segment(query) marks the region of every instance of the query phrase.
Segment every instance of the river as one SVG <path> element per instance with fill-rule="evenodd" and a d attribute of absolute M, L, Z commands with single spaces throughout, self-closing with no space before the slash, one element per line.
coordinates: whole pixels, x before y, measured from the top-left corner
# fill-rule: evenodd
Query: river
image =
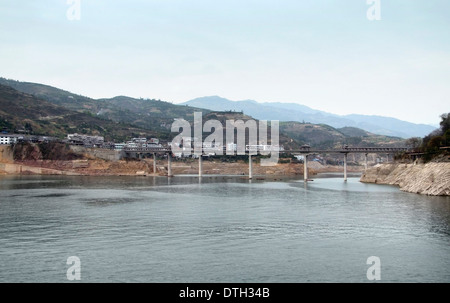
<path fill-rule="evenodd" d="M 378 257 L 381 282 L 450 282 L 450 198 L 424 196 L 401 192 L 397 187 L 360 183 L 356 176 L 345 182 L 335 176 L 322 176 L 307 184 L 295 179 L 249 181 L 237 176 L 206 176 L 201 179 L 191 176 L 177 176 L 173 178 L 151 177 L 8 176 L 0 178 L 0 282 L 67 282 L 68 258 L 75 255 L 80 261 L 81 282 L 345 282 L 369 282 L 367 259 L 372 256 Z"/>

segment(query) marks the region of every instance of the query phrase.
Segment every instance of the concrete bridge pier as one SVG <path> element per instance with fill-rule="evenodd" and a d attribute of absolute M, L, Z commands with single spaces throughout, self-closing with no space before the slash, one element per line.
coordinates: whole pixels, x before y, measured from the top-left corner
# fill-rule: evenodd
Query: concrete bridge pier
<path fill-rule="evenodd" d="M 156 161 L 156 153 L 153 153 L 153 172 L 155 175 L 157 170 Z"/>
<path fill-rule="evenodd" d="M 365 166 L 365 170 L 369 169 L 368 168 L 368 153 L 365 153 L 364 160 L 365 160 L 364 164 Z"/>
<path fill-rule="evenodd" d="M 252 165 L 252 156 L 253 155 L 249 154 L 249 179 L 251 180 L 253 176 Z"/>
<path fill-rule="evenodd" d="M 307 161 L 308 154 L 305 154 L 304 157 L 304 182 L 307 182 L 308 180 L 308 166 L 307 168 L 308 159 Z"/>
<path fill-rule="evenodd" d="M 344 153 L 344 180 L 346 183 L 347 179 L 347 158 L 348 154 L 346 153 Z"/>
<path fill-rule="evenodd" d="M 199 176 L 201 179 L 202 175 L 202 170 L 203 162 L 202 155 L 199 155 Z"/>
<path fill-rule="evenodd" d="M 168 177 L 173 177 L 172 172 L 172 157 L 170 153 L 168 155 Z"/>

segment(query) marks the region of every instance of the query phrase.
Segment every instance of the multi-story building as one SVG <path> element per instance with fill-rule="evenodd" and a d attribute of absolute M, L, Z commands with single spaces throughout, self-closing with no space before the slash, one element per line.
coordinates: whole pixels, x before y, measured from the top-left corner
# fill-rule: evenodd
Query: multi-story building
<path fill-rule="evenodd" d="M 104 137 L 100 136 L 95 136 L 81 135 L 76 133 L 74 134 L 69 134 L 67 137 L 69 143 L 72 144 L 79 145 L 83 145 L 87 147 L 101 147 L 104 143 Z"/>
<path fill-rule="evenodd" d="M 114 149 L 119 151 L 124 149 L 124 148 L 126 145 L 126 143 L 115 143 L 114 145 Z"/>
<path fill-rule="evenodd" d="M 17 142 L 17 136 L 4 134 L 1 134 L 0 137 L 0 145 L 9 145 Z"/>

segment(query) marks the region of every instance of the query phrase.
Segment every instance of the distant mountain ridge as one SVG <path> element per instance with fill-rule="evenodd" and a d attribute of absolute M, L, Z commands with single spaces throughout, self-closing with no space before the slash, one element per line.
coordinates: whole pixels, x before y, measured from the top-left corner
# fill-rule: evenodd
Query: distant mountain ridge
<path fill-rule="evenodd" d="M 317 124 L 326 124 L 336 128 L 351 127 L 356 127 L 375 134 L 405 138 L 416 137 L 423 137 L 436 129 L 432 126 L 423 124 L 417 124 L 393 118 L 380 116 L 373 116 L 353 114 L 342 116 L 314 109 L 304 105 L 292 103 L 283 103 L 277 102 L 259 103 L 253 100 L 233 101 L 217 96 L 196 98 L 181 104 L 217 111 L 225 111 L 230 110 L 237 111 L 241 111 L 257 119 L 264 120 L 273 120 L 288 121 L 307 122 Z"/>

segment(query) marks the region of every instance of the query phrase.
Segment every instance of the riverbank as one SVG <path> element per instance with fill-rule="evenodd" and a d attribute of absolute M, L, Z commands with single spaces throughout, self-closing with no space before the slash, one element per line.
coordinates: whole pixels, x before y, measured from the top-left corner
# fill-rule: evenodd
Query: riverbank
<path fill-rule="evenodd" d="M 0 163 L 0 174 L 7 175 L 29 175 L 33 174 L 48 175 L 77 175 L 100 176 L 144 176 L 151 175 L 164 176 L 168 174 L 168 165 L 167 160 L 159 160 L 156 164 L 156 172 L 153 171 L 153 159 L 145 159 L 141 161 L 107 161 L 100 159 L 92 159 L 90 160 L 56 161 L 41 160 L 33 161 L 16 161 L 13 163 Z M 209 161 L 203 161 L 203 175 L 248 175 L 248 164 L 243 161 L 232 163 L 224 163 Z M 299 175 L 303 174 L 303 164 L 287 163 L 289 164 L 280 164 L 270 167 L 264 167 L 254 164 L 253 170 L 254 175 Z M 179 161 L 172 161 L 172 175 L 194 175 L 198 174 L 198 161 Z M 309 169 L 309 172 L 312 176 L 318 172 L 313 169 Z"/>
<path fill-rule="evenodd" d="M 57 161 L 51 160 L 42 160 L 12 161 L 8 163 L 0 163 L 0 175 L 30 175 L 34 174 L 43 175 L 77 175 L 100 176 L 166 176 L 168 173 L 168 165 L 167 160 L 157 160 L 156 165 L 156 172 L 153 171 L 153 159 L 145 159 L 140 161 L 134 160 L 107 161 L 102 159 L 87 159 L 85 160 Z M 217 161 L 204 160 L 202 173 L 205 175 L 248 175 L 249 171 L 249 165 L 244 161 L 239 161 L 230 163 Z M 299 163 L 283 163 L 267 167 L 261 166 L 257 163 L 253 163 L 253 176 L 292 176 L 303 175 L 303 164 Z M 198 174 L 198 160 L 191 160 L 189 161 L 172 161 L 172 175 L 194 175 Z M 317 163 L 313 163 L 308 168 L 309 175 L 312 176 L 318 173 L 335 172 L 342 172 L 344 168 L 337 166 L 324 166 Z M 349 167 L 348 172 L 362 172 L 362 167 Z"/>
<path fill-rule="evenodd" d="M 64 150 L 63 152 L 74 152 L 78 159 L 67 160 L 72 154 L 65 156 L 66 160 L 41 160 L 42 153 L 34 147 L 29 150 L 25 150 L 15 156 L 10 146 L 0 146 L 0 175 L 77 175 L 100 176 L 145 176 L 149 175 L 166 176 L 168 172 L 168 164 L 167 159 L 156 159 L 156 171 L 154 171 L 153 159 L 133 160 L 120 160 L 91 152 L 87 153 L 77 150 Z M 249 175 L 249 163 L 243 160 L 234 161 L 233 158 L 227 159 L 232 162 L 224 162 L 220 159 L 204 158 L 202 175 Z M 261 166 L 255 158 L 253 164 L 253 176 L 290 176 L 303 175 L 304 167 L 302 163 L 289 162 L 285 163 L 280 163 L 274 166 Z M 172 159 L 172 175 L 197 175 L 199 171 L 197 159 Z M 323 165 L 312 160 L 308 165 L 308 172 L 311 177 L 317 173 L 336 172 L 343 172 L 343 166 Z M 348 166 L 348 172 L 362 172 L 362 166 Z M 16 161 L 17 155 L 21 159 Z"/>
<path fill-rule="evenodd" d="M 435 162 L 431 162 L 426 164 L 380 164 L 366 170 L 363 174 L 360 180 L 361 182 L 368 183 L 395 185 L 399 186 L 400 190 L 407 192 L 433 196 L 450 196 L 450 162 L 444 162 L 439 163 Z"/>

